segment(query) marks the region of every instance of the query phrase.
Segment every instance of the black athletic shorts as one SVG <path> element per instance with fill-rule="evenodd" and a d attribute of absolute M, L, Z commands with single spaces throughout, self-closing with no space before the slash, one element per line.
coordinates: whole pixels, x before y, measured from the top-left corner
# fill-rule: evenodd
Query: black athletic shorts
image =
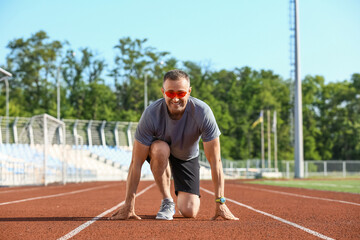
<path fill-rule="evenodd" d="M 169 160 L 173 178 L 174 179 L 175 193 L 177 196 L 179 191 L 184 192 L 191 193 L 200 196 L 200 172 L 199 157 L 196 157 L 187 161 L 181 160 L 171 155 L 170 154 Z M 148 156 L 147 160 L 150 164 L 150 159 Z"/>

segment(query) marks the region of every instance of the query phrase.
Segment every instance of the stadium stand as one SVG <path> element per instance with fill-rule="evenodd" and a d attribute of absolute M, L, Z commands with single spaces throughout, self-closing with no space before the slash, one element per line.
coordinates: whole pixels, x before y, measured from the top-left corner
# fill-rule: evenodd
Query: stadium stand
<path fill-rule="evenodd" d="M 112 180 L 125 180 L 131 159 L 131 149 L 132 135 L 136 128 L 136 123 L 95 121 L 75 120 L 69 120 L 59 121 L 46 114 L 29 118 L 10 117 L 6 122 L 4 117 L 0 117 L 0 186 L 23 185 L 29 185 L 57 183 Z M 149 164 L 144 164 L 141 178 L 152 179 Z M 78 138 L 84 139 L 83 145 L 79 144 Z M 61 126 L 65 126 L 65 131 L 61 131 Z"/>

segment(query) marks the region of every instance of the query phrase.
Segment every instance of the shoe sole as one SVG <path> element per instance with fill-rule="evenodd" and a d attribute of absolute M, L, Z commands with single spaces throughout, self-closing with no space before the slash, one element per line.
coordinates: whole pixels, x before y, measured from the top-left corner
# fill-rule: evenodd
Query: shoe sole
<path fill-rule="evenodd" d="M 156 219 L 159 220 L 173 220 L 173 216 L 172 216 L 168 218 L 164 216 L 156 216 Z M 172 215 L 175 215 L 175 211 L 174 214 Z"/>
<path fill-rule="evenodd" d="M 159 220 L 173 220 L 173 217 L 170 218 L 160 217 L 157 216 L 156 219 Z"/>

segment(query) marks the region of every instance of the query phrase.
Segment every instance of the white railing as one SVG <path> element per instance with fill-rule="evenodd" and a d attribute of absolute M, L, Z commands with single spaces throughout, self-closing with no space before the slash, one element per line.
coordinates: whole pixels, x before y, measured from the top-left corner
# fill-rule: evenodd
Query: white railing
<path fill-rule="evenodd" d="M 304 163 L 304 178 L 315 177 L 360 177 L 360 160 L 346 160 L 342 161 L 336 160 L 325 160 L 321 161 L 307 160 Z M 294 161 L 282 161 L 281 171 L 285 178 L 290 178 L 294 177 Z"/>

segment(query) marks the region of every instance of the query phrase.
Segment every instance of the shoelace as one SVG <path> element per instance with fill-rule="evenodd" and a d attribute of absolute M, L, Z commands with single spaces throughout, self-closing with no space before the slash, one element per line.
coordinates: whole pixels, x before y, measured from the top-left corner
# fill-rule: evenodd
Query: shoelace
<path fill-rule="evenodd" d="M 163 202 L 161 206 L 161 211 L 162 211 L 167 208 L 170 209 L 171 208 L 173 203 L 169 202 Z"/>

